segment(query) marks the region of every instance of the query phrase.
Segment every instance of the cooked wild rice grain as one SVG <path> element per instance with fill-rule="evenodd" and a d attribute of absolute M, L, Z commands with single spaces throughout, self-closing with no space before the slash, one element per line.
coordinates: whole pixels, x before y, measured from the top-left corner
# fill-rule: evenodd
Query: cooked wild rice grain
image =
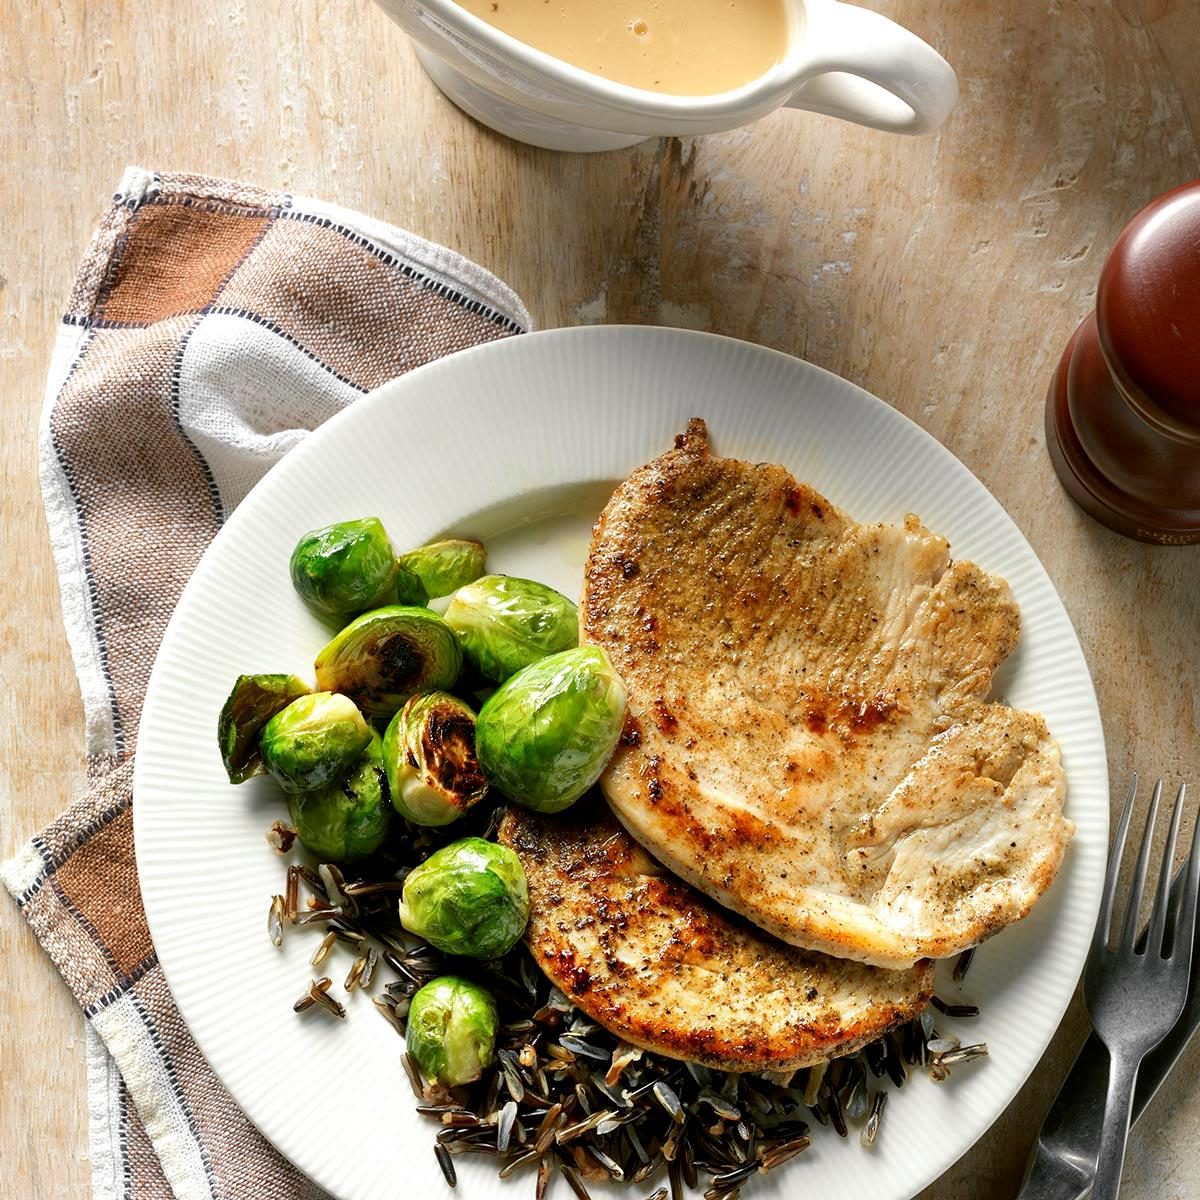
<path fill-rule="evenodd" d="M 348 992 L 353 991 L 358 985 L 362 977 L 367 961 L 366 955 L 364 954 L 355 959 L 351 966 L 344 983 L 344 989 Z"/>
<path fill-rule="evenodd" d="M 294 923 L 298 912 L 298 902 L 300 873 L 297 864 L 292 864 L 288 867 L 286 877 L 284 910 L 288 921 Z"/>
<path fill-rule="evenodd" d="M 518 1106 L 516 1101 L 511 1099 L 503 1106 L 497 1126 L 496 1146 L 499 1152 L 503 1153 L 508 1150 L 517 1113 Z"/>
<path fill-rule="evenodd" d="M 940 1056 L 941 1064 L 946 1067 L 970 1061 L 977 1058 L 987 1056 L 988 1052 L 987 1044 L 979 1043 L 958 1048 L 945 1053 Z"/>
<path fill-rule="evenodd" d="M 980 1009 L 975 1005 L 947 1003 L 934 994 L 932 998 L 932 1004 L 941 1012 L 949 1017 L 965 1018 L 978 1017 Z"/>
<path fill-rule="evenodd" d="M 888 1093 L 882 1090 L 874 1092 L 869 1116 L 860 1134 L 860 1144 L 865 1148 L 870 1148 L 875 1142 L 880 1125 L 884 1108 L 887 1102 Z"/>
<path fill-rule="evenodd" d="M 457 1183 L 456 1171 L 449 1152 L 442 1144 L 435 1142 L 434 1149 L 436 1158 L 449 1187 L 455 1188 Z"/>
<path fill-rule="evenodd" d="M 331 931 L 325 934 L 317 949 L 310 960 L 310 965 L 314 967 L 320 966 L 337 940 L 337 932 Z"/>
<path fill-rule="evenodd" d="M 973 959 L 976 948 L 971 947 L 961 953 L 956 960 L 952 973 L 952 978 L 954 982 L 961 983 L 965 977 Z"/>
<path fill-rule="evenodd" d="M 592 1200 L 589 1193 L 575 1168 L 560 1160 L 558 1164 L 560 1171 L 578 1200 Z"/>
<path fill-rule="evenodd" d="M 544 1157 L 539 1163 L 535 1192 L 535 1200 L 543 1200 L 546 1192 L 552 1169 L 552 1158 Z"/>
<path fill-rule="evenodd" d="M 322 988 L 315 984 L 310 990 L 310 994 L 317 1005 L 339 1019 L 344 1019 L 346 1015 L 346 1009 L 335 999 L 327 994 L 328 981 L 326 981 L 326 987 Z"/>

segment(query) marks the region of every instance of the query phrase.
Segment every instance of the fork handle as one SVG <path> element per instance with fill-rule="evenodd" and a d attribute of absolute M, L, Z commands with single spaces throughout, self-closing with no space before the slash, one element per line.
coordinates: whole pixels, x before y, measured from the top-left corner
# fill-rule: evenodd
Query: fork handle
<path fill-rule="evenodd" d="M 1092 1200 L 1117 1200 L 1119 1191 L 1140 1058 L 1118 1057 L 1114 1052 L 1110 1064 L 1109 1084 L 1092 1196 Z"/>

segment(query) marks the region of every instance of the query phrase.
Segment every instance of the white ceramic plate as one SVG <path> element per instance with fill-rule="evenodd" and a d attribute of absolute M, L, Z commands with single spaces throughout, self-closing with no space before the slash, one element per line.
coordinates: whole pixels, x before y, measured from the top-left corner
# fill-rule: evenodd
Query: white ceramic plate
<path fill-rule="evenodd" d="M 960 1069 L 948 1085 L 917 1077 L 891 1100 L 875 1150 L 823 1135 L 797 1163 L 752 1183 L 757 1200 L 799 1194 L 896 1200 L 911 1197 L 972 1145 L 1015 1096 L 1055 1030 L 1080 973 L 1096 912 L 1107 836 L 1108 801 L 1105 750 L 1093 689 L 1076 636 L 1055 590 L 1020 532 L 981 484 L 937 442 L 885 404 L 833 375 L 776 352 L 712 336 L 659 329 L 601 328 L 533 334 L 455 355 L 389 384 L 329 422 L 274 469 L 236 510 L 200 564 L 171 622 L 154 671 L 141 727 L 134 809 L 138 866 L 151 931 L 171 988 L 196 1041 L 249 1117 L 299 1167 L 343 1200 L 447 1195 L 431 1149 L 434 1126 L 416 1115 L 400 1063 L 401 1041 L 360 992 L 347 997 L 345 1024 L 291 1011 L 308 978 L 316 935 L 295 930 L 274 950 L 265 933 L 269 896 L 282 890 L 283 864 L 264 842 L 264 830 L 283 810 L 269 781 L 228 786 L 215 745 L 215 717 L 238 672 L 307 671 L 326 634 L 291 591 L 286 562 L 299 533 L 348 516 L 378 513 L 400 547 L 452 531 L 488 540 L 493 569 L 532 576 L 577 595 L 589 528 L 616 480 L 666 449 L 691 415 L 706 417 L 717 453 L 783 464 L 859 519 L 898 521 L 910 510 L 950 538 L 955 553 L 1008 578 L 1023 612 L 1023 639 L 998 682 L 999 695 L 1043 713 L 1061 743 L 1070 782 L 1068 811 L 1079 827 L 1059 879 L 1029 919 L 988 943 L 975 958 L 963 995 L 984 1009 L 976 1022 L 938 1022 L 990 1045 L 991 1058 Z M 501 1181 L 483 1160 L 459 1159 L 459 1193 L 471 1200 L 501 1200 L 531 1193 L 529 1178 Z M 351 960 L 340 948 L 324 969 L 340 982 Z M 312 1123 L 314 1094 L 323 1117 Z"/>

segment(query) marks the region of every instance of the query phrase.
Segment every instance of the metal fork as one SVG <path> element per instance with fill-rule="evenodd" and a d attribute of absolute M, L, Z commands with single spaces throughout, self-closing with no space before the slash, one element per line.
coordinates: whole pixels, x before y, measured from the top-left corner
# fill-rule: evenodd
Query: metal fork
<path fill-rule="evenodd" d="M 1138 947 L 1138 915 L 1147 880 L 1152 839 L 1162 791 L 1161 779 L 1154 789 L 1121 933 L 1115 948 L 1109 948 L 1115 895 L 1137 787 L 1136 775 L 1128 793 L 1110 856 L 1100 910 L 1084 975 L 1084 998 L 1093 1026 L 1110 1053 L 1109 1083 L 1092 1200 L 1117 1200 L 1137 1076 L 1142 1059 L 1167 1036 L 1182 1014 L 1187 999 L 1200 884 L 1200 820 L 1194 830 L 1186 870 L 1186 886 L 1178 891 L 1175 904 L 1170 903 L 1171 867 L 1187 789 L 1181 785 L 1174 807 L 1144 949 Z"/>

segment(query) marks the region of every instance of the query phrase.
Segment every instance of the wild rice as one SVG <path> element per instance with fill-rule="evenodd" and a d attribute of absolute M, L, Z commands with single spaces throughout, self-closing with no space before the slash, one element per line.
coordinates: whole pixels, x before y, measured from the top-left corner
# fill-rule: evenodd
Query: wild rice
<path fill-rule="evenodd" d="M 402 1056 L 403 1067 L 413 1092 L 419 1102 L 424 1100 L 424 1090 L 419 1071 L 410 1053 L 406 1051 Z"/>
<path fill-rule="evenodd" d="M 578 1200 L 591 1200 L 590 1195 L 575 1169 L 560 1160 L 558 1164 L 560 1171 Z"/>
<path fill-rule="evenodd" d="M 344 989 L 348 992 L 353 991 L 359 984 L 366 966 L 367 958 L 365 954 L 356 958 L 351 966 L 344 983 Z"/>
<path fill-rule="evenodd" d="M 346 1015 L 346 1010 L 340 1002 L 327 994 L 330 982 L 327 978 L 313 984 L 309 993 L 315 1004 L 339 1019 L 344 1019 Z M 318 985 L 323 982 L 324 988 Z"/>
<path fill-rule="evenodd" d="M 344 878 L 340 870 L 335 864 L 323 863 L 318 866 L 318 875 L 322 882 L 326 896 L 333 904 L 344 907 L 347 903 L 347 898 L 343 890 Z"/>
<path fill-rule="evenodd" d="M 973 1060 L 988 1055 L 988 1046 L 983 1043 L 973 1044 L 955 1049 L 941 1055 L 940 1060 L 943 1067 L 948 1067 Z"/>
<path fill-rule="evenodd" d="M 956 960 L 952 973 L 952 978 L 955 983 L 961 983 L 965 977 L 973 959 L 976 948 L 971 947 L 961 953 Z"/>
<path fill-rule="evenodd" d="M 884 1108 L 888 1098 L 888 1093 L 880 1089 L 874 1093 L 869 1114 L 860 1135 L 860 1144 L 865 1148 L 870 1148 L 874 1143 L 878 1133 Z"/>
<path fill-rule="evenodd" d="M 512 1159 L 500 1169 L 499 1175 L 502 1179 L 510 1177 L 516 1171 L 522 1167 L 538 1161 L 541 1157 L 536 1151 L 531 1150 Z"/>
<path fill-rule="evenodd" d="M 282 946 L 283 932 L 284 898 L 280 895 L 274 895 L 272 899 L 269 910 L 268 921 L 268 932 L 270 940 L 274 946 L 278 947 Z"/>
<path fill-rule="evenodd" d="M 517 1102 L 510 1099 L 504 1106 L 500 1113 L 500 1117 L 497 1124 L 496 1145 L 498 1152 L 504 1154 L 509 1148 L 517 1113 Z"/>
<path fill-rule="evenodd" d="M 676 1094 L 664 1080 L 658 1080 L 653 1083 L 652 1092 L 653 1096 L 663 1108 L 672 1118 L 674 1122 L 681 1124 L 684 1119 L 683 1109 Z"/>
<path fill-rule="evenodd" d="M 390 880 L 369 882 L 361 881 L 346 885 L 342 889 L 345 895 L 357 897 L 386 892 L 400 893 L 403 889 L 403 881 Z"/>
<path fill-rule="evenodd" d="M 374 945 L 367 947 L 366 960 L 362 974 L 360 985 L 363 990 L 369 990 L 373 985 L 380 958 L 379 952 Z"/>
<path fill-rule="evenodd" d="M 806 1134 L 802 1136 L 776 1146 L 764 1154 L 762 1161 L 762 1170 L 766 1172 L 774 1169 L 793 1158 L 809 1147 L 811 1140 Z"/>
<path fill-rule="evenodd" d="M 457 1177 L 455 1168 L 449 1152 L 442 1144 L 435 1142 L 434 1149 L 436 1158 L 449 1187 L 455 1188 L 457 1183 Z"/>
<path fill-rule="evenodd" d="M 948 1003 L 935 995 L 932 998 L 932 1005 L 944 1014 L 953 1018 L 965 1018 L 978 1017 L 980 1010 L 975 1004 Z"/>
<path fill-rule="evenodd" d="M 299 884 L 300 876 L 299 867 L 295 864 L 290 864 L 287 869 L 284 899 L 284 909 L 286 917 L 289 922 L 295 923 L 298 910 Z"/>
<path fill-rule="evenodd" d="M 889 1080 L 898 1088 L 916 1067 L 943 1081 L 952 1068 L 986 1054 L 983 1044 L 964 1046 L 934 1026 L 940 1015 L 971 1017 L 977 1007 L 938 1000 L 918 1017 L 848 1057 L 797 1071 L 746 1076 L 663 1058 L 622 1041 L 574 1008 L 520 945 L 499 961 L 470 967 L 458 960 L 448 964 L 440 953 L 399 926 L 394 902 L 406 869 L 438 847 L 437 836 L 425 830 L 413 839 L 410 859 L 347 882 L 337 867 L 290 866 L 279 915 L 323 930 L 314 965 L 321 965 L 336 940 L 356 947 L 346 984 L 347 990 L 370 988 L 382 963 L 392 975 L 372 1001 L 402 1034 L 414 992 L 446 970 L 472 971 L 495 995 L 501 1016 L 496 1060 L 477 1083 L 449 1090 L 426 1082 L 407 1051 L 401 1058 L 421 1114 L 438 1122 L 434 1151 L 451 1187 L 454 1155 L 471 1154 L 494 1158 L 502 1178 L 536 1165 L 536 1200 L 544 1200 L 550 1176 L 558 1170 L 578 1199 L 588 1197 L 587 1180 L 660 1181 L 650 1200 L 683 1200 L 686 1185 L 716 1200 L 733 1200 L 756 1175 L 779 1169 L 810 1146 L 810 1121 L 830 1126 L 845 1138 L 853 1124 L 864 1147 L 876 1142 L 889 1092 L 874 1080 Z M 331 982 L 323 977 L 296 1002 L 297 1012 L 318 1006 L 338 1017 L 347 1011 L 327 993 Z M 309 893 L 301 904 L 300 883 Z"/>
<path fill-rule="evenodd" d="M 320 966 L 325 959 L 337 940 L 337 932 L 331 931 L 325 934 L 310 960 L 310 965 L 314 967 Z"/>
<path fill-rule="evenodd" d="M 816 1105 L 821 1085 L 823 1081 L 828 1068 L 828 1062 L 820 1062 L 809 1069 L 803 1095 L 803 1103 L 810 1108 Z"/>
<path fill-rule="evenodd" d="M 296 924 L 305 925 L 335 920 L 343 915 L 341 910 L 337 908 L 325 907 L 321 908 L 310 908 L 309 911 L 298 914 Z"/>

